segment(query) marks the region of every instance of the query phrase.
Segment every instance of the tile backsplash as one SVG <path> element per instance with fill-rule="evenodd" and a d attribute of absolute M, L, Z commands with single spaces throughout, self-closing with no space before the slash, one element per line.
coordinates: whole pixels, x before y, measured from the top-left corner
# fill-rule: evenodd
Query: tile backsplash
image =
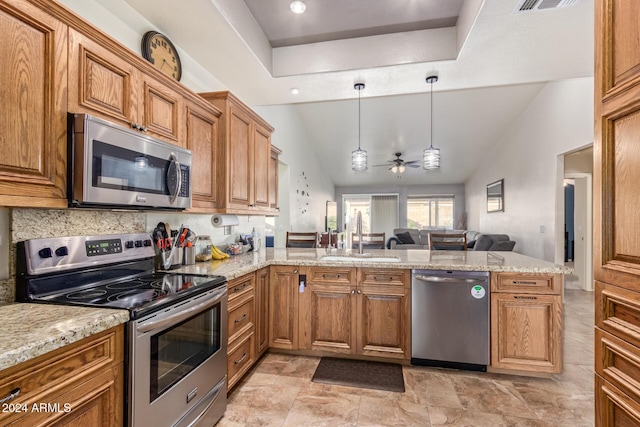
<path fill-rule="evenodd" d="M 265 216 L 239 216 L 239 225 L 233 227 L 231 234 L 225 234 L 223 228 L 214 228 L 211 223 L 211 214 L 198 214 L 163 212 L 141 212 L 75 209 L 37 209 L 15 208 L 0 212 L 8 224 L 8 230 L 2 232 L 3 243 L 9 249 L 0 261 L 8 272 L 8 278 L 0 279 L 0 303 L 13 302 L 15 295 L 15 254 L 16 242 L 30 239 L 63 236 L 151 232 L 159 222 L 168 222 L 173 229 L 179 229 L 180 225 L 187 226 L 198 234 L 210 235 L 213 243 L 217 245 L 223 245 L 237 241 L 239 233 L 250 234 L 254 226 L 261 237 L 263 247 L 264 245 Z"/>

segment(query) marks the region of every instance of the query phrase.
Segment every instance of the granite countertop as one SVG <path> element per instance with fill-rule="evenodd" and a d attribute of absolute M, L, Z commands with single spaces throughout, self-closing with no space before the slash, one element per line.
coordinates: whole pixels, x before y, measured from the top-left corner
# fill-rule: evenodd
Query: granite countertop
<path fill-rule="evenodd" d="M 102 309 L 44 304 L 24 303 L 14 303 L 0 306 L 0 317 L 3 322 L 3 326 L 0 330 L 0 371 L 20 363 L 34 358 L 59 348 L 126 322 L 130 319 L 127 310 Z"/>
<path fill-rule="evenodd" d="M 365 250 L 367 256 L 359 258 L 356 250 L 332 250 L 330 255 L 326 249 L 279 249 L 267 248 L 255 253 L 251 252 L 234 256 L 226 260 L 201 262 L 174 270 L 189 273 L 224 275 L 230 280 L 270 265 L 323 266 L 336 267 L 359 267 L 452 270 L 477 271 L 535 273 L 568 274 L 574 272 L 571 268 L 512 252 L 462 251 L 393 250 Z M 327 256 L 344 258 L 346 260 L 322 260 Z M 395 259 L 396 263 L 381 261 L 382 257 Z"/>

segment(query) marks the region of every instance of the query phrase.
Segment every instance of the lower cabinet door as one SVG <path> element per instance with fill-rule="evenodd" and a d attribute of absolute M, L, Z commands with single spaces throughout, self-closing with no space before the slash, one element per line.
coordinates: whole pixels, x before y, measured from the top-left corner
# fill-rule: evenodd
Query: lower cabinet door
<path fill-rule="evenodd" d="M 298 335 L 299 331 L 298 322 L 299 267 L 281 266 L 270 266 L 269 293 L 269 347 L 290 350 L 298 350 Z"/>
<path fill-rule="evenodd" d="M 357 353 L 362 355 L 401 359 L 410 359 L 410 336 L 411 331 L 410 318 L 410 303 L 408 290 L 401 286 L 364 286 L 360 285 L 357 291 L 358 332 L 357 337 Z"/>
<path fill-rule="evenodd" d="M 309 284 L 305 292 L 304 298 L 309 300 L 305 304 L 306 310 L 300 312 L 303 332 L 300 342 L 301 348 L 315 350 L 323 350 L 354 355 L 356 351 L 356 309 L 355 286 Z"/>
<path fill-rule="evenodd" d="M 527 294 L 493 293 L 491 297 L 491 366 L 495 368 L 545 373 L 560 373 L 562 368 L 562 297 L 558 295 L 537 295 Z"/>

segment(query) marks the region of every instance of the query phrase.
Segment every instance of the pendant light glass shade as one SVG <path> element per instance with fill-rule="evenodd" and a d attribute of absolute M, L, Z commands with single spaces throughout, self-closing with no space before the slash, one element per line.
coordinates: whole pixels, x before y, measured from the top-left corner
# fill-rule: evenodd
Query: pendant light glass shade
<path fill-rule="evenodd" d="M 430 76 L 426 78 L 427 83 L 429 83 L 431 88 L 430 93 L 430 99 L 431 107 L 430 116 L 431 114 L 430 123 L 430 147 L 423 151 L 423 170 L 432 170 L 440 168 L 440 150 L 433 147 L 433 83 L 438 81 L 438 76 Z"/>
<path fill-rule="evenodd" d="M 358 90 L 358 149 L 352 152 L 351 163 L 352 161 L 352 171 L 363 171 L 367 170 L 367 161 L 368 157 L 366 151 L 361 149 L 360 144 L 360 91 L 366 86 L 362 83 L 357 83 L 354 85 L 354 89 Z"/>

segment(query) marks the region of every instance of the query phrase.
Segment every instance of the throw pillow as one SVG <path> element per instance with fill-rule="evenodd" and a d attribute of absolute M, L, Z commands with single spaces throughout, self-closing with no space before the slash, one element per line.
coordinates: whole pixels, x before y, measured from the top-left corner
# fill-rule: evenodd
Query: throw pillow
<path fill-rule="evenodd" d="M 467 247 L 468 249 L 472 249 L 475 245 L 476 242 L 477 241 L 473 240 L 467 243 Z"/>
<path fill-rule="evenodd" d="M 403 244 L 415 244 L 415 243 L 409 232 L 404 232 L 406 233 L 400 233 L 395 236 L 400 240 L 400 242 Z"/>

